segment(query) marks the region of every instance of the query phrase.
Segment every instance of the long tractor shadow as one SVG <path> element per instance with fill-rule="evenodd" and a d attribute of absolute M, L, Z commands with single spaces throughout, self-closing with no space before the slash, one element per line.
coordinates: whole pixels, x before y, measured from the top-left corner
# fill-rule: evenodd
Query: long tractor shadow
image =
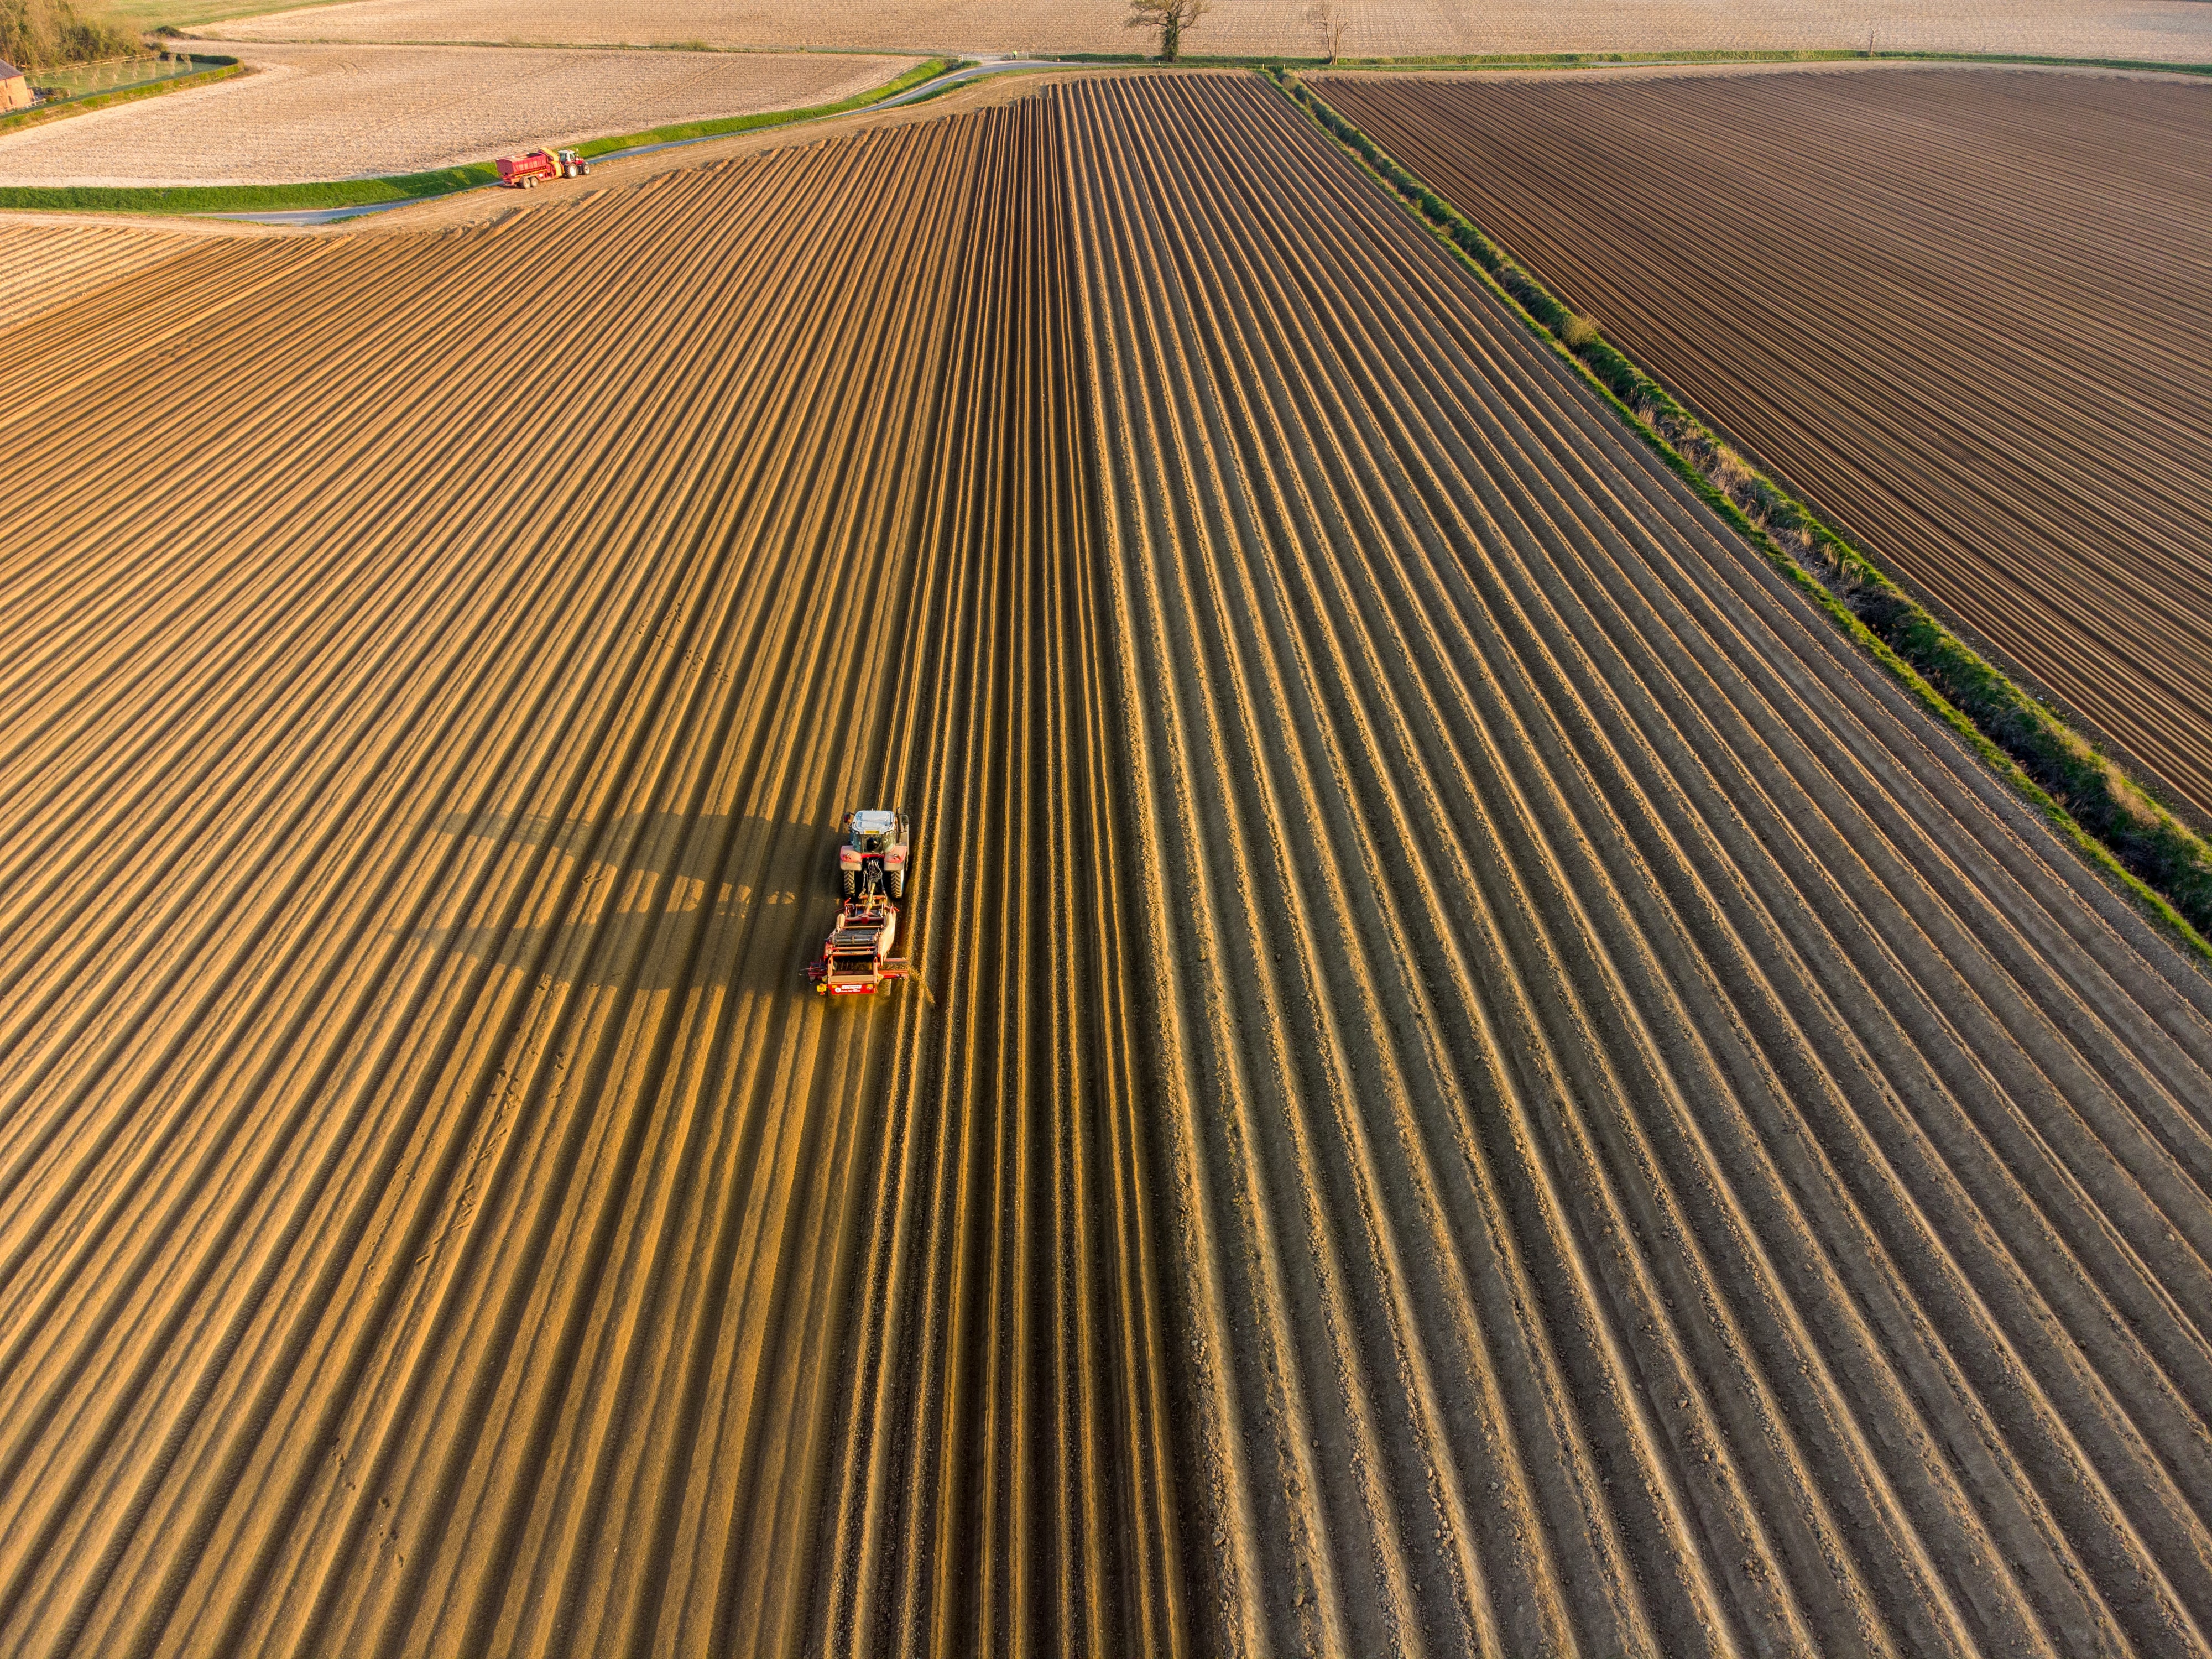
<path fill-rule="evenodd" d="M 760 994 L 807 992 L 804 971 L 837 917 L 839 815 L 790 818 L 656 811 L 598 819 L 485 811 L 442 814 L 430 827 L 453 843 L 436 909 L 445 918 L 407 931 L 410 939 L 562 986 L 623 987 L 639 991 L 725 990 Z"/>

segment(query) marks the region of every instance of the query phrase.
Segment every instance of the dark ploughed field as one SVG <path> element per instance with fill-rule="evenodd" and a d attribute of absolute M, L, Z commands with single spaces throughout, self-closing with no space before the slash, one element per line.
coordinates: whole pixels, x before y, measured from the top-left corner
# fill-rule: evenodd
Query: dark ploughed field
<path fill-rule="evenodd" d="M 1497 83 L 1378 76 L 1322 77 L 1316 84 L 1346 116 L 1455 202 L 1638 360 L 1855 538 L 2202 811 L 2212 811 L 2212 84 L 1977 69 Z"/>

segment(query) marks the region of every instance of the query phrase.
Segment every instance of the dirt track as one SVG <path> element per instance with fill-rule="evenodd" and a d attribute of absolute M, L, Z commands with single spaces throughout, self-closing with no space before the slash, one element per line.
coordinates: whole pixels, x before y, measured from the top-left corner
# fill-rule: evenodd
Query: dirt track
<path fill-rule="evenodd" d="M 1551 361 L 1253 80 L 1118 78 L 539 210 L 486 232 L 208 239 L 0 332 L 39 392 L 0 416 L 21 502 L 0 586 L 0 1647 L 49 1651 L 2209 1651 L 2212 991 L 1633 448 Z M 795 976 L 826 919 L 833 814 L 864 794 L 915 812 L 917 984 L 884 1007 L 823 1009 Z M 592 326 L 522 337 L 483 328 L 484 296 L 553 284 Z"/>
<path fill-rule="evenodd" d="M 1381 143 L 1470 212 L 1557 289 L 1884 561 L 2106 732 L 2201 811 L 2212 813 L 2212 88 L 2112 78 L 1974 72 L 1528 86 L 1329 76 L 1322 90 Z"/>

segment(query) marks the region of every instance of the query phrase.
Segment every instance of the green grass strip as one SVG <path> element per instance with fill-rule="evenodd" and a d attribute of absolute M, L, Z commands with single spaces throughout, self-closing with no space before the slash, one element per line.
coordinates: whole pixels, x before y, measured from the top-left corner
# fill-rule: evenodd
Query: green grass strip
<path fill-rule="evenodd" d="M 401 175 L 297 184 L 118 187 L 92 186 L 0 186 L 0 209 L 180 215 L 313 210 L 426 198 L 498 183 L 496 166 L 489 162 Z M 961 60 L 938 59 L 921 64 L 880 87 L 831 105 L 772 112 L 659 129 L 647 133 L 605 138 L 579 147 L 588 158 L 642 145 L 738 133 L 811 120 L 866 107 L 945 72 Z"/>
<path fill-rule="evenodd" d="M 2199 958 L 2212 962 L 2212 843 L 2191 831 L 2093 744 L 1966 644 L 1852 544 L 1747 462 L 1419 179 L 1291 75 L 1273 70 L 1269 76 L 1323 131 L 1352 154 L 1559 355 L 1575 367 L 1681 480 L 1914 697 L 1953 730 L 2089 861 Z M 1777 533 L 1795 543 L 1829 572 L 1825 581 L 1783 545 Z"/>
<path fill-rule="evenodd" d="M 399 201 L 448 193 L 498 181 L 495 167 L 478 165 L 391 177 L 296 184 L 153 187 L 63 186 L 0 188 L 0 209 L 177 214 L 265 212 L 323 209 Z"/>

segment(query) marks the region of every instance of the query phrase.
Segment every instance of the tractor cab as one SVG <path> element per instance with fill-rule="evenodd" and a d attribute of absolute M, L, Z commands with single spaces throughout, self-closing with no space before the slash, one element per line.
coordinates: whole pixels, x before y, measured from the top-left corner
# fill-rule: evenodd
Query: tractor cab
<path fill-rule="evenodd" d="M 902 896 L 909 853 L 907 821 L 903 815 L 888 809 L 866 809 L 848 813 L 842 825 L 845 839 L 838 852 L 842 891 L 849 898 L 866 889 L 873 880 L 893 900 Z"/>

